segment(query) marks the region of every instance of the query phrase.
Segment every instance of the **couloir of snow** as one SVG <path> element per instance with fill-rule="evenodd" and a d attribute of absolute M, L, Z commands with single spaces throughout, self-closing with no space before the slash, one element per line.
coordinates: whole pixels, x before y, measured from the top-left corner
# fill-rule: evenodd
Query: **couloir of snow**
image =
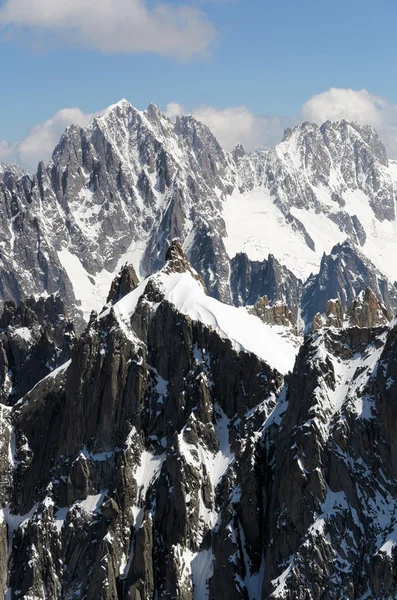
<path fill-rule="evenodd" d="M 256 355 L 282 374 L 292 370 L 299 347 L 299 339 L 282 326 L 271 326 L 264 323 L 257 317 L 249 314 L 243 306 L 238 308 L 224 304 L 206 294 L 200 282 L 193 278 L 190 273 L 176 273 L 168 274 L 161 272 L 151 277 L 163 292 L 165 300 L 169 301 L 180 312 L 213 328 L 222 338 L 229 339 L 236 350 L 250 352 Z M 134 311 L 138 301 L 144 292 L 148 280 L 144 280 L 137 288 L 114 305 L 114 310 L 122 326 L 127 326 L 131 316 Z"/>
<path fill-rule="evenodd" d="M 132 263 L 137 273 L 139 273 L 139 264 L 144 251 L 144 244 L 139 242 L 133 242 L 127 252 L 118 261 L 115 271 L 110 272 L 106 268 L 94 276 L 90 275 L 86 270 L 77 255 L 73 254 L 67 247 L 62 248 L 58 253 L 58 257 L 71 282 L 75 296 L 80 301 L 84 319 L 88 321 L 91 311 L 94 310 L 98 312 L 103 308 L 114 277 L 121 267 L 126 263 Z"/>

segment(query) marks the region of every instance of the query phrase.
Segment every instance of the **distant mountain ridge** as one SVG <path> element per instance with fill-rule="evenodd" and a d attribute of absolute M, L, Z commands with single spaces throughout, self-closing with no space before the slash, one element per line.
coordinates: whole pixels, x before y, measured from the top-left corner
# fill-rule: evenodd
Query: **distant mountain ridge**
<path fill-rule="evenodd" d="M 36 175 L 25 174 L 17 168 L 2 167 L 0 178 L 0 299 L 20 301 L 27 296 L 59 293 L 72 316 L 87 320 L 92 307 L 98 310 L 103 306 L 114 272 L 126 262 L 132 262 L 138 274 L 144 276 L 160 267 L 171 239 L 179 238 L 194 268 L 201 274 L 210 293 L 226 303 L 253 303 L 261 296 L 286 302 L 298 319 L 307 298 L 306 287 L 315 290 L 310 274 L 319 275 L 324 252 L 330 257 L 347 239 L 351 253 L 364 258 L 353 261 L 357 267 L 364 260 L 376 280 L 386 283 L 373 286 L 381 301 L 392 311 L 396 308 L 394 283 L 397 277 L 393 256 L 397 249 L 397 226 L 395 206 L 396 164 L 387 160 L 384 148 L 374 129 L 343 121 L 318 125 L 306 123 L 286 131 L 283 141 L 269 151 L 246 154 L 241 146 L 231 153 L 225 152 L 207 127 L 190 116 L 178 117 L 173 124 L 152 103 L 145 112 L 137 110 L 124 99 L 108 109 L 84 128 L 72 125 L 63 134 L 47 167 L 41 162 Z M 325 308 L 323 297 L 312 293 L 310 313 L 323 312 Z M 360 272 L 346 273 L 347 285 L 359 293 L 354 284 Z M 250 282 L 251 273 L 267 273 L 268 265 L 272 265 L 272 276 L 256 277 L 254 288 Z"/>

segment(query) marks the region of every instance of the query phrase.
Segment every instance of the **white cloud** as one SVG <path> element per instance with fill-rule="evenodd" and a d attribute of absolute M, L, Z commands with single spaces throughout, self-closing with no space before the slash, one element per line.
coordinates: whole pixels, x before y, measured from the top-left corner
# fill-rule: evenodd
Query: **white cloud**
<path fill-rule="evenodd" d="M 199 120 L 205 123 L 209 127 L 223 147 L 228 150 L 233 149 L 237 143 L 241 143 L 248 150 L 254 147 L 260 147 L 266 144 L 268 124 L 267 119 L 255 116 L 246 106 L 230 107 L 223 109 L 219 109 L 208 106 L 201 106 L 193 111 L 193 115 Z"/>
<path fill-rule="evenodd" d="M 16 144 L 11 144 L 6 140 L 2 140 L 0 143 L 0 162 L 11 164 L 20 164 L 17 159 L 17 155 L 15 149 Z"/>
<path fill-rule="evenodd" d="M 280 136 L 282 136 L 284 119 L 277 117 L 272 117 L 268 118 L 255 115 L 245 106 L 229 107 L 224 109 L 220 109 L 209 106 L 203 105 L 194 109 L 191 113 L 194 117 L 208 126 L 223 147 L 227 150 L 231 150 L 235 148 L 237 144 L 242 144 L 247 151 L 268 147 L 280 141 Z M 171 102 L 166 106 L 165 114 L 171 119 L 186 113 L 183 106 L 175 102 Z"/>
<path fill-rule="evenodd" d="M 174 120 L 177 116 L 181 116 L 185 113 L 184 108 L 184 106 L 176 102 L 172 102 L 168 103 L 164 112 L 164 113 L 169 119 Z"/>
<path fill-rule="evenodd" d="M 146 0 L 6 0 L 0 11 L 0 25 L 12 32 L 22 31 L 34 37 L 44 33 L 65 44 L 82 46 L 96 49 L 106 53 L 115 53 L 148 52 L 161 54 L 185 60 L 196 54 L 206 54 L 217 36 L 214 26 L 204 14 L 196 8 L 182 5 L 174 6 L 168 3 L 159 3 L 149 8 L 146 4 Z"/>
<path fill-rule="evenodd" d="M 330 90 L 314 96 L 307 101 L 303 106 L 301 110 L 301 115 L 303 119 L 318 123 L 322 123 L 329 119 L 333 121 L 345 119 L 347 121 L 356 121 L 360 123 L 370 124 L 375 127 L 381 125 L 384 118 L 384 110 L 393 107 L 387 100 L 381 97 L 372 95 L 366 89 L 358 91 L 350 89 L 331 88 Z"/>
<path fill-rule="evenodd" d="M 59 111 L 49 119 L 43 123 L 34 126 L 28 133 L 24 139 L 11 143 L 4 140 L 0 142 L 0 162 L 15 163 L 20 165 L 26 169 L 34 172 L 40 160 L 47 161 L 50 157 L 63 132 L 69 125 L 74 124 L 81 126 L 87 125 L 94 115 L 84 113 L 78 108 L 66 108 Z"/>
<path fill-rule="evenodd" d="M 366 90 L 355 91 L 351 89 L 331 88 L 330 90 L 314 96 L 305 102 L 298 113 L 288 118 L 282 117 L 263 117 L 253 114 L 248 108 L 244 106 L 219 109 L 208 106 L 203 106 L 193 109 L 192 114 L 207 125 L 226 149 L 230 150 L 241 142 L 247 150 L 272 146 L 281 140 L 285 128 L 306 121 L 314 122 L 320 125 L 327 120 L 340 120 L 355 121 L 363 125 L 370 125 L 374 127 L 385 145 L 390 158 L 397 157 L 397 105 L 382 97 L 371 94 Z M 173 116 L 184 113 L 184 107 L 172 101 L 167 107 L 166 112 Z"/>

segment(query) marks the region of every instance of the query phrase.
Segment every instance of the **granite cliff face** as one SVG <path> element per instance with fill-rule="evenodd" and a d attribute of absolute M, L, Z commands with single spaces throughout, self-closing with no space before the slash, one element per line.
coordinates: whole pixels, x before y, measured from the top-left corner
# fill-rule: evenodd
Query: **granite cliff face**
<path fill-rule="evenodd" d="M 231 598 L 248 600 L 312 598 L 391 599 L 397 594 L 395 573 L 397 473 L 395 435 L 396 325 L 368 288 L 345 314 L 341 327 L 329 322 L 303 340 L 293 331 L 292 314 L 279 304 L 273 308 L 265 298 L 256 307 L 257 317 L 244 308 L 233 308 L 211 298 L 177 242 L 172 243 L 163 269 L 139 283 L 127 265 L 115 279 L 108 303 L 99 314 L 93 313 L 81 337 L 75 338 L 60 301 L 53 298 L 7 307 L 1 320 L 2 335 L 15 355 L 29 334 L 35 340 L 46 336 L 54 341 L 53 363 L 40 353 L 40 341 L 34 342 L 32 355 L 48 362 L 49 373 L 38 373 L 30 390 L 14 391 L 30 373 L 23 364 L 12 371 L 14 387 L 2 387 L 0 460 L 1 494 L 0 553 L 0 592 L 12 599 L 125 599 L 180 598 L 192 600 Z"/>

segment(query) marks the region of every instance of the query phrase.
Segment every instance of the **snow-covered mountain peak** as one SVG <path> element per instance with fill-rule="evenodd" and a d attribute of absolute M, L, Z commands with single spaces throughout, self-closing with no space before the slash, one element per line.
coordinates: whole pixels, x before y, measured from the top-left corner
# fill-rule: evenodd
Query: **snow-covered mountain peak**
<path fill-rule="evenodd" d="M 210 292 L 221 301 L 254 304 L 258 298 L 267 295 L 273 300 L 288 301 L 294 316 L 298 317 L 302 282 L 319 271 L 323 254 L 329 255 L 336 244 L 350 240 L 381 274 L 393 282 L 397 279 L 393 256 L 397 249 L 394 188 L 397 181 L 397 169 L 393 161 L 388 163 L 383 146 L 373 128 L 343 121 L 318 125 L 307 122 L 285 132 L 283 141 L 269 151 L 246 153 L 240 145 L 231 153 L 225 152 L 208 127 L 191 116 L 178 117 L 173 124 L 153 103 L 142 112 L 125 100 L 120 100 L 84 128 L 73 125 L 63 134 L 46 169 L 41 165 L 36 176 L 27 176 L 18 181 L 18 175 L 7 172 L 7 183 L 2 193 L 7 196 L 4 223 L 7 272 L 20 272 L 22 262 L 35 263 L 35 268 L 24 266 L 20 276 L 27 280 L 26 273 L 36 273 L 26 284 L 29 293 L 56 292 L 67 278 L 69 292 L 80 300 L 85 314 L 102 307 L 115 270 L 130 261 L 141 278 L 162 267 L 167 247 L 176 236 Z M 4 297 L 18 298 L 15 281 L 3 283 Z M 251 273 L 262 272 L 266 286 L 252 284 Z M 21 228 L 27 213 L 32 222 L 28 240 Z M 269 253 L 275 257 L 278 267 L 273 271 L 268 260 Z M 22 261 L 21 254 L 24 247 L 33 248 Z M 41 254 L 37 256 L 37 226 Z M 50 285 L 48 272 L 54 273 Z"/>
<path fill-rule="evenodd" d="M 362 126 L 357 123 L 342 121 L 327 121 L 320 126 L 314 123 L 306 122 L 286 130 L 282 142 L 274 147 L 280 158 L 290 157 L 290 167 L 298 169 L 307 168 L 310 162 L 315 166 L 322 165 L 324 174 L 330 175 L 331 168 L 342 169 L 342 178 L 344 173 L 342 162 L 349 161 L 349 167 L 357 169 L 360 160 L 365 164 L 360 165 L 365 169 L 377 162 L 386 167 L 388 163 L 385 149 L 376 131 L 370 126 Z M 352 163 L 354 153 L 358 154 L 356 165 Z M 315 177 L 318 173 L 315 168 L 311 175 Z"/>
<path fill-rule="evenodd" d="M 166 118 L 164 114 L 160 109 L 155 103 L 150 103 L 145 111 L 148 117 L 154 119 L 158 120 L 162 120 Z"/>
<path fill-rule="evenodd" d="M 1 162 L 0 163 L 0 177 L 3 177 L 6 172 L 11 173 L 15 176 L 19 178 L 29 174 L 28 171 L 17 165 L 12 165 L 7 163 Z"/>
<path fill-rule="evenodd" d="M 395 189 L 397 174 L 393 161 L 388 162 L 384 146 L 373 128 L 343 121 L 335 122 L 328 121 L 320 126 L 307 122 L 286 131 L 282 141 L 266 153 L 253 153 L 240 156 L 235 160 L 238 172 L 238 189 L 226 203 L 225 210 L 228 235 L 224 242 L 230 256 L 245 251 L 252 260 L 264 259 L 270 251 L 294 273 L 303 279 L 317 270 L 323 253 L 328 254 L 334 245 L 347 239 L 359 246 L 368 258 L 394 282 L 397 274 L 390 262 L 392 253 L 386 253 L 386 248 L 394 244 L 396 226 Z M 244 214 L 244 222 L 238 219 L 237 214 Z"/>
<path fill-rule="evenodd" d="M 169 302 L 180 313 L 214 330 L 221 338 L 230 340 L 233 348 L 238 352 L 246 352 L 254 354 L 280 373 L 285 374 L 292 369 L 301 341 L 287 328 L 281 325 L 271 325 L 264 322 L 255 314 L 244 307 L 237 308 L 223 303 L 209 296 L 202 280 L 189 263 L 179 244 L 174 242 L 167 254 L 167 262 L 159 272 L 150 276 L 110 308 L 106 308 L 100 315 L 101 320 L 106 317 L 112 309 L 120 325 L 124 330 L 134 332 L 134 323 L 138 323 L 137 329 L 139 333 L 143 311 L 142 305 L 147 304 L 150 312 L 157 311 L 162 301 Z"/>
<path fill-rule="evenodd" d="M 129 101 L 123 98 L 121 100 L 109 106 L 102 111 L 96 118 L 103 118 L 105 119 L 114 114 L 117 114 L 119 117 L 122 113 L 126 113 L 132 111 L 138 111 Z"/>

